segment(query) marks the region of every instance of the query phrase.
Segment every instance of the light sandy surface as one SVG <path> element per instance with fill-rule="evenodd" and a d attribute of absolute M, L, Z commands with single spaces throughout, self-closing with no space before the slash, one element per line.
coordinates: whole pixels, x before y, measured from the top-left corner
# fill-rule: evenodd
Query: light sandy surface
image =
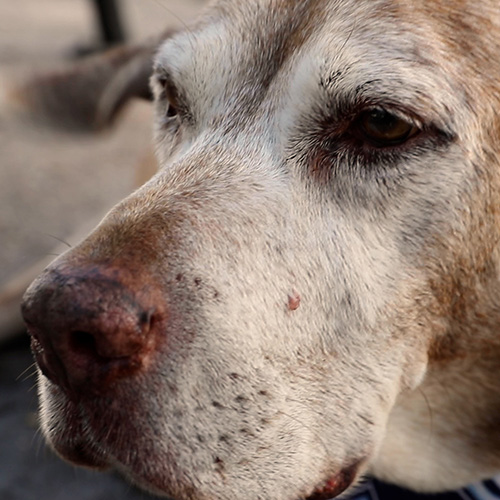
<path fill-rule="evenodd" d="M 116 128 L 102 135 L 80 136 L 44 129 L 21 120 L 7 111 L 8 105 L 1 97 L 6 86 L 19 77 L 67 63 L 70 54 L 79 46 L 91 43 L 95 39 L 92 6 L 89 0 L 0 0 L 0 288 L 10 278 L 51 252 L 58 243 L 57 238 L 66 239 L 82 224 L 101 215 L 117 201 L 131 191 L 137 165 L 149 151 L 151 112 L 149 105 L 138 103 L 129 108 Z M 111 475 L 97 474 L 70 467 L 54 456 L 45 446 L 37 430 L 35 378 L 17 377 L 33 363 L 26 342 L 3 347 L 0 356 L 0 500 L 134 500 L 151 498 Z M 189 22 L 200 8 L 199 0 L 123 0 L 127 25 L 132 38 L 139 39 L 161 32 L 167 27 Z"/>

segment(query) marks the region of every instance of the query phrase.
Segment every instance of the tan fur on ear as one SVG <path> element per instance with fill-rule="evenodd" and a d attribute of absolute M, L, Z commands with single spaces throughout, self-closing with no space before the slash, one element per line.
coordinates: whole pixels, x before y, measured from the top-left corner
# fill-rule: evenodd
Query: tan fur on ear
<path fill-rule="evenodd" d="M 25 112 L 29 113 L 30 118 L 40 119 L 53 126 L 60 127 L 74 131 L 97 131 L 111 125 L 123 106 L 134 97 L 150 99 L 149 78 L 152 71 L 152 58 L 157 47 L 161 41 L 170 36 L 171 31 L 140 45 L 118 47 L 75 63 L 65 68 L 36 76 L 16 87 L 11 93 L 10 98 Z"/>

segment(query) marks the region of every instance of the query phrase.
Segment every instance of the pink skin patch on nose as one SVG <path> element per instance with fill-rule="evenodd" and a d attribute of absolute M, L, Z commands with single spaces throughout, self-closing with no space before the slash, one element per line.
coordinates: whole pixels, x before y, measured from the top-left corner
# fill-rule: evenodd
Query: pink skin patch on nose
<path fill-rule="evenodd" d="M 293 291 L 288 297 L 288 309 L 289 311 L 293 311 L 297 310 L 300 305 L 301 299 L 300 295 L 295 291 Z"/>

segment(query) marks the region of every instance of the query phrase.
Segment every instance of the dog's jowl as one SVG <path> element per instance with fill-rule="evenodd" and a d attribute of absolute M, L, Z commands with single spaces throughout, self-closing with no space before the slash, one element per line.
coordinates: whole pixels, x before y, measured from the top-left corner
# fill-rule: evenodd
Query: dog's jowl
<path fill-rule="evenodd" d="M 500 7 L 497 0 L 219 0 L 194 25 L 164 41 L 156 54 L 151 82 L 156 106 L 155 138 L 160 169 L 152 179 L 113 209 L 89 237 L 59 258 L 36 280 L 25 295 L 23 311 L 40 371 L 39 387 L 43 432 L 53 448 L 65 459 L 85 466 L 116 469 L 146 489 L 179 500 L 289 500 L 333 498 L 368 474 L 420 491 L 440 491 L 489 477 L 500 471 Z"/>

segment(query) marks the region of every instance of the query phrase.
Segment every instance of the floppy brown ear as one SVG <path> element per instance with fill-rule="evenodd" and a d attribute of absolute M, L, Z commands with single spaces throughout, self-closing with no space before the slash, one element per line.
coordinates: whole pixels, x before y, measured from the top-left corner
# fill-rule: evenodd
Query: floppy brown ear
<path fill-rule="evenodd" d="M 173 34 L 169 32 L 142 45 L 132 46 L 121 46 L 79 61 L 59 70 L 37 75 L 22 83 L 11 92 L 11 96 L 24 111 L 29 113 L 32 118 L 44 120 L 51 125 L 77 131 L 97 131 L 111 125 L 119 112 L 128 101 L 135 97 L 150 99 L 149 78 L 152 72 L 152 60 L 156 49 L 162 41 Z"/>

